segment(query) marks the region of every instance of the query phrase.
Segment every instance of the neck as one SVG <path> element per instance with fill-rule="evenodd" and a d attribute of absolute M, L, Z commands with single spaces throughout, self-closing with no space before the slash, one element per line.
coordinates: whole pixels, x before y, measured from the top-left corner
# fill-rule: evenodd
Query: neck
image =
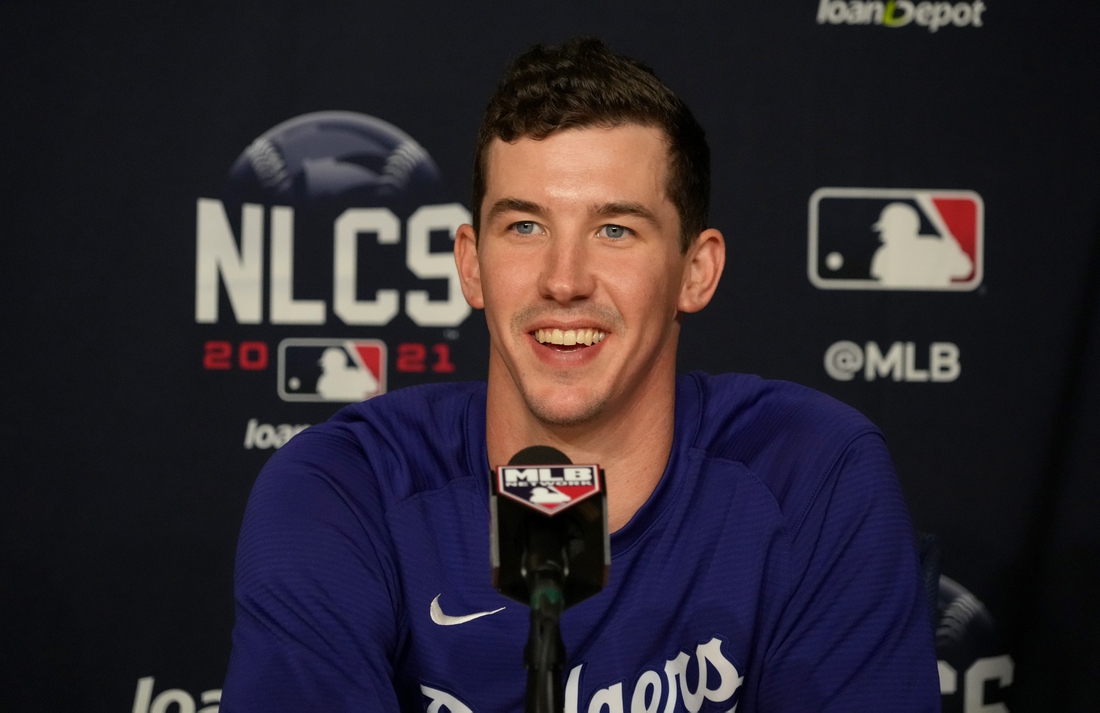
<path fill-rule="evenodd" d="M 504 465 L 518 451 L 531 445 L 545 445 L 557 448 L 567 454 L 574 463 L 597 463 L 606 473 L 608 496 L 609 526 L 612 532 L 623 527 L 651 495 L 665 470 L 671 450 L 674 430 L 675 380 L 675 353 L 668 359 L 659 360 L 644 384 L 626 404 L 607 404 L 603 414 L 582 425 L 559 426 L 542 422 L 531 414 L 505 366 L 491 357 L 490 362 L 486 422 L 487 448 L 491 466 Z"/>

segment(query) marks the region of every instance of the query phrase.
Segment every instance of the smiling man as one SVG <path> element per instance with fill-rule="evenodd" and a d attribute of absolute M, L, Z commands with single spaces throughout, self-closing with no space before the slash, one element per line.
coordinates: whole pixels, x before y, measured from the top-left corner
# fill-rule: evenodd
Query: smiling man
<path fill-rule="evenodd" d="M 357 710 L 502 711 L 523 708 L 528 612 L 494 592 L 489 583 L 489 469 L 534 443 L 558 447 L 576 462 L 598 462 L 607 472 L 612 558 L 611 580 L 603 592 L 564 613 L 566 711 L 932 711 L 940 707 L 932 638 L 906 511 L 880 432 L 856 412 L 807 388 L 745 376 L 675 375 L 680 316 L 708 305 L 725 264 L 723 236 L 707 226 L 709 155 L 702 131 L 685 105 L 645 67 L 587 38 L 555 47 L 536 47 L 515 61 L 490 102 L 479 136 L 474 175 L 474 221 L 456 234 L 455 255 L 465 298 L 485 313 L 491 336 L 488 384 L 433 385 L 394 392 L 354 406 L 292 440 L 272 458 L 254 487 L 237 554 L 235 646 L 222 700 L 223 711 Z"/>
<path fill-rule="evenodd" d="M 673 437 L 676 350 L 681 313 L 701 310 L 713 294 L 723 267 L 724 245 L 720 232 L 706 229 L 681 240 L 681 216 L 669 196 L 669 144 L 663 129 L 638 123 L 608 124 L 556 131 L 544 137 L 523 136 L 509 142 L 497 137 L 483 149 L 482 168 L 486 181 L 479 230 L 464 225 L 457 235 L 455 251 L 466 299 L 476 308 L 485 308 L 491 336 L 487 424 L 489 462 L 500 465 L 528 444 L 542 443 L 565 449 L 576 462 L 600 462 L 613 477 L 608 513 L 612 531 L 624 525 L 652 492 L 665 469 Z"/>

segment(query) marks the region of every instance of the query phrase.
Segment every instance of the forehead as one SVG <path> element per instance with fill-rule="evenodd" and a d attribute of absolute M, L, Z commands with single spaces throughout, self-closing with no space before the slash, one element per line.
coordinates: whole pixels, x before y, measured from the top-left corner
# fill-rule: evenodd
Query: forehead
<path fill-rule="evenodd" d="M 663 132 L 659 128 L 632 124 L 609 128 L 593 127 L 559 130 L 542 139 L 522 138 L 512 142 L 495 139 L 488 147 L 486 158 L 486 201 L 493 201 L 505 195 L 534 200 L 589 200 L 599 202 L 614 200 L 629 200 L 645 202 L 655 209 L 667 202 L 667 181 L 669 166 L 668 145 Z"/>

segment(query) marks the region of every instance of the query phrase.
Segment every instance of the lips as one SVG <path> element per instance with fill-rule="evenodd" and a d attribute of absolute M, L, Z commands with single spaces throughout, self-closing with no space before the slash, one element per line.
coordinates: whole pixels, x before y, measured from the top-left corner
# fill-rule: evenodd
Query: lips
<path fill-rule="evenodd" d="M 541 344 L 548 344 L 566 346 L 590 346 L 597 344 L 605 338 L 605 332 L 592 328 L 563 330 L 558 328 L 551 329 L 538 329 L 533 332 L 534 338 Z"/>

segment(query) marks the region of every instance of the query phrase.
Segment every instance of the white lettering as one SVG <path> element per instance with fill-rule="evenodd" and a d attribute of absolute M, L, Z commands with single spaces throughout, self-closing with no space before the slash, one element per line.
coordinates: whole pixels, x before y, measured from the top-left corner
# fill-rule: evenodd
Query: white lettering
<path fill-rule="evenodd" d="M 211 689 L 201 693 L 200 698 L 201 702 L 205 704 L 209 704 L 198 710 L 198 713 L 219 713 L 220 698 L 222 693 L 221 689 Z"/>
<path fill-rule="evenodd" d="M 873 341 L 868 341 L 865 346 L 865 370 L 864 374 L 867 381 L 872 381 L 877 377 L 884 377 L 888 375 L 895 381 L 901 381 L 903 374 L 903 360 L 904 356 L 903 343 L 899 342 L 894 342 L 884 357 L 877 343 Z"/>
<path fill-rule="evenodd" d="M 842 0 L 820 0 L 816 21 L 819 25 L 827 22 L 831 24 L 840 24 L 845 23 L 851 25 L 883 24 L 883 19 L 886 6 L 880 1 L 871 1 L 851 0 L 847 4 Z M 887 3 L 892 10 L 893 3 Z"/>
<path fill-rule="evenodd" d="M 845 22 L 850 25 L 863 24 L 864 4 L 861 0 L 850 0 L 848 8 L 848 16 Z"/>
<path fill-rule="evenodd" d="M 840 24 L 847 21 L 848 13 L 844 0 L 834 0 L 829 4 L 828 11 L 828 21 L 832 24 Z"/>
<path fill-rule="evenodd" d="M 947 2 L 938 2 L 935 6 L 935 10 L 929 28 L 931 32 L 937 31 L 940 27 L 945 26 L 951 23 L 954 9 L 951 3 Z"/>
<path fill-rule="evenodd" d="M 427 713 L 441 713 L 444 709 L 450 713 L 473 713 L 470 708 L 456 697 L 448 693 L 422 684 L 421 689 L 422 693 L 431 700 L 427 708 Z"/>
<path fill-rule="evenodd" d="M 837 380 L 846 381 L 852 380 L 855 373 L 861 370 L 864 364 L 864 356 L 863 351 L 858 344 L 844 339 L 831 345 L 827 350 L 824 357 L 824 367 L 829 376 Z"/>
<path fill-rule="evenodd" d="M 666 704 L 664 709 L 664 713 L 672 713 L 675 709 L 678 699 L 678 688 L 676 680 L 681 671 L 678 666 L 686 666 L 688 658 L 687 655 L 681 652 L 674 660 L 667 661 L 664 667 L 664 671 L 667 683 L 668 693 Z"/>
<path fill-rule="evenodd" d="M 407 252 L 406 261 L 410 270 L 420 279 L 447 279 L 447 299 L 440 301 L 430 301 L 426 290 L 409 290 L 406 294 L 405 310 L 410 319 L 420 327 L 454 326 L 462 322 L 471 313 L 471 308 L 461 293 L 460 280 L 453 254 L 449 252 L 434 253 L 430 251 L 430 233 L 436 230 L 446 230 L 453 242 L 457 230 L 462 224 L 470 222 L 472 216 L 461 204 L 451 204 L 420 207 L 409 219 L 407 229 Z"/>
<path fill-rule="evenodd" d="M 933 3 L 925 1 L 917 4 L 914 19 L 917 25 L 926 27 L 930 25 L 932 14 L 934 10 Z"/>
<path fill-rule="evenodd" d="M 955 5 L 952 16 L 952 23 L 957 27 L 963 27 L 971 22 L 973 11 L 970 5 L 963 3 L 959 3 Z"/>
<path fill-rule="evenodd" d="M 656 713 L 662 696 L 662 684 L 660 675 L 656 671 L 646 670 L 641 675 L 635 685 L 632 695 L 630 713 Z"/>
<path fill-rule="evenodd" d="M 959 347 L 953 343 L 947 342 L 933 342 L 930 348 L 930 364 L 931 378 L 933 382 L 950 382 L 956 380 L 961 373 L 960 354 Z"/>
<path fill-rule="evenodd" d="M 680 678 L 680 690 L 685 706 L 690 713 L 698 713 L 704 699 L 716 702 L 722 702 L 728 700 L 743 682 L 743 676 L 739 676 L 737 670 L 721 653 L 721 641 L 715 637 L 708 642 L 696 647 L 696 658 L 698 669 L 698 683 L 695 691 L 689 691 L 686 672 L 690 657 L 681 651 L 677 658 L 666 663 L 665 672 L 670 690 L 669 701 L 665 709 L 666 713 L 670 713 L 675 705 L 675 676 Z M 712 689 L 708 687 L 708 662 L 713 665 L 719 676 L 718 686 Z"/>
<path fill-rule="evenodd" d="M 522 469 L 516 468 L 505 468 L 504 473 L 506 484 L 518 484 L 520 480 L 524 480 L 531 484 L 535 484 L 539 482 L 539 469 L 535 468 L 526 468 Z"/>
<path fill-rule="evenodd" d="M 894 342 L 884 355 L 877 342 L 871 341 L 867 342 L 864 349 L 854 342 L 843 340 L 833 343 L 825 352 L 824 367 L 829 376 L 840 381 L 850 381 L 856 373 L 862 371 L 867 382 L 889 376 L 895 381 L 918 382 L 950 382 L 956 380 L 961 373 L 960 348 L 952 342 L 932 342 L 929 348 L 929 365 L 927 369 L 917 368 L 916 342 Z"/>
<path fill-rule="evenodd" d="M 135 713 L 148 713 L 154 684 L 154 677 L 143 677 L 138 680 L 132 712 Z"/>
<path fill-rule="evenodd" d="M 980 658 L 969 667 L 965 675 L 965 686 L 964 713 L 1008 713 L 1009 708 L 1003 703 L 986 704 L 984 700 L 985 683 L 989 681 L 996 681 L 999 688 L 1004 688 L 1013 684 L 1014 672 L 1014 662 L 1008 654 L 995 657 Z"/>
<path fill-rule="evenodd" d="M 150 709 L 150 713 L 167 713 L 168 707 L 174 704 L 178 707 L 174 713 L 196 713 L 196 707 L 194 699 L 185 691 L 181 689 L 168 689 L 159 694 L 152 702 Z"/>
<path fill-rule="evenodd" d="M 154 685 L 154 677 L 141 677 L 138 681 L 132 713 L 166 713 L 173 704 L 177 707 L 173 713 L 196 713 L 196 704 L 194 698 L 182 689 L 167 689 L 150 701 Z M 218 713 L 222 689 L 211 689 L 201 693 L 200 699 L 203 704 L 209 704 L 198 710 L 197 713 Z"/>
<path fill-rule="evenodd" d="M 579 665 L 571 669 L 566 684 L 564 694 L 565 698 L 564 713 L 578 713 L 579 707 L 579 679 L 584 665 Z"/>
<path fill-rule="evenodd" d="M 972 23 L 974 27 L 982 27 L 983 23 L 981 18 L 981 14 L 986 8 L 985 3 L 980 0 L 972 4 L 973 12 L 973 18 Z"/>
<path fill-rule="evenodd" d="M 539 468 L 539 480 L 540 484 L 556 484 L 565 482 L 563 478 L 554 476 L 554 469 L 548 468 Z"/>
<path fill-rule="evenodd" d="M 219 318 L 219 285 L 224 285 L 237 322 L 245 325 L 262 323 L 264 224 L 264 206 L 243 204 L 239 248 L 221 200 L 199 198 L 197 203 L 195 319 L 199 323 L 216 323 Z M 405 312 L 413 322 L 422 327 L 455 327 L 472 312 L 461 293 L 458 273 L 451 252 L 431 252 L 431 233 L 445 230 L 453 240 L 458 227 L 471 219 L 463 205 L 453 204 L 420 207 L 409 219 L 406 264 L 410 272 L 422 280 L 447 280 L 447 298 L 431 301 L 425 289 L 406 291 Z M 346 324 L 358 326 L 386 326 L 400 311 L 400 291 L 390 288 L 376 290 L 372 300 L 359 299 L 357 280 L 359 236 L 364 233 L 372 234 L 381 246 L 400 243 L 401 221 L 387 208 L 350 208 L 339 216 L 334 224 L 333 312 Z M 271 323 L 321 325 L 327 321 L 327 307 L 324 299 L 294 299 L 294 210 L 288 206 L 271 207 L 271 251 L 269 309 Z"/>
<path fill-rule="evenodd" d="M 256 418 L 252 418 L 247 422 L 243 448 L 248 449 L 256 448 L 261 449 L 273 448 L 278 449 L 284 445 L 294 436 L 308 428 L 311 424 L 300 424 L 296 425 L 282 424 L 275 426 L 271 424 L 260 424 Z"/>
<path fill-rule="evenodd" d="M 599 713 L 606 708 L 609 713 L 623 713 L 622 683 L 617 683 L 607 688 L 601 689 L 595 692 L 591 698 L 587 709 L 588 713 Z"/>
<path fill-rule="evenodd" d="M 295 300 L 293 296 L 293 226 L 294 216 L 292 208 L 277 206 L 271 210 L 271 250 L 269 312 L 271 324 L 308 324 L 317 325 L 324 324 L 326 320 L 326 303 L 322 300 Z"/>
<path fill-rule="evenodd" d="M 706 670 L 705 665 L 700 668 L 698 678 L 698 683 L 695 691 L 691 691 L 688 686 L 686 673 L 690 658 L 686 653 L 681 652 L 676 659 L 666 662 L 665 671 L 669 683 L 670 693 L 669 704 L 672 704 L 674 699 L 673 695 L 676 677 L 679 676 L 679 688 L 684 700 L 684 705 L 690 713 L 696 713 L 700 710 L 704 696 L 704 691 L 706 683 Z M 666 712 L 671 711 L 670 707 L 666 705 Z"/>
<path fill-rule="evenodd" d="M 963 2 L 934 2 L 926 1 L 915 3 L 909 0 L 866 1 L 862 0 L 819 0 L 816 18 L 817 24 L 879 25 L 889 27 L 902 27 L 914 22 L 932 32 L 949 25 L 983 27 L 981 14 L 988 8 L 981 0 L 971 3 Z"/>
<path fill-rule="evenodd" d="M 591 468 L 585 467 L 565 467 L 563 473 L 565 482 L 575 483 L 579 482 L 583 483 L 587 483 L 592 481 L 594 475 Z"/>
<path fill-rule="evenodd" d="M 941 695 L 947 695 L 954 694 L 957 690 L 957 672 L 950 664 L 940 659 L 937 663 Z"/>
<path fill-rule="evenodd" d="M 744 678 L 721 651 L 722 640 L 715 637 L 696 647 L 694 656 L 698 670 L 698 683 L 694 692 L 689 689 L 686 672 L 692 658 L 689 653 L 682 651 L 665 663 L 664 670 L 668 693 L 662 713 L 673 713 L 676 709 L 681 695 L 687 711 L 698 713 L 705 699 L 721 705 L 729 702 L 743 684 Z M 630 713 L 655 713 L 659 710 L 663 691 L 661 675 L 656 670 L 645 670 L 637 679 L 630 697 Z M 587 713 L 599 713 L 605 709 L 612 713 L 624 711 L 625 700 L 622 682 L 596 690 L 588 702 Z M 580 700 L 579 690 L 584 664 L 574 667 L 569 673 L 565 688 L 564 713 L 578 713 Z"/>
<path fill-rule="evenodd" d="M 255 430 L 255 434 L 254 438 L 256 447 L 260 449 L 267 449 L 274 445 L 275 437 L 275 432 L 274 427 L 270 424 L 260 424 Z"/>
<path fill-rule="evenodd" d="M 721 641 L 713 637 L 710 641 L 697 647 L 696 655 L 699 662 L 701 680 L 700 686 L 706 699 L 715 702 L 721 702 L 730 698 L 742 684 L 744 677 L 740 676 L 735 666 L 722 655 L 721 648 Z M 704 673 L 707 669 L 707 662 L 713 666 L 719 677 L 719 683 L 717 688 L 711 689 L 706 686 Z"/>
<path fill-rule="evenodd" d="M 400 222 L 392 212 L 385 208 L 364 209 L 355 208 L 346 210 L 336 221 L 334 228 L 334 312 L 348 325 L 382 326 L 389 323 L 399 312 L 398 290 L 382 289 L 376 291 L 374 300 L 357 300 L 357 290 L 358 238 L 360 233 L 374 233 L 379 244 L 395 244 L 399 242 Z"/>
<path fill-rule="evenodd" d="M 925 382 L 929 380 L 929 374 L 927 370 L 923 370 L 917 369 L 915 364 L 916 358 L 916 345 L 912 342 L 906 342 L 904 347 L 905 359 L 905 381 L 910 382 Z"/>
<path fill-rule="evenodd" d="M 241 247 L 239 251 L 222 203 L 217 200 L 199 199 L 197 207 L 196 260 L 196 305 L 195 317 L 197 323 L 216 323 L 218 319 L 219 293 L 219 275 L 224 285 L 237 322 L 243 324 L 258 324 L 262 321 L 263 207 L 244 203 L 242 207 Z"/>

